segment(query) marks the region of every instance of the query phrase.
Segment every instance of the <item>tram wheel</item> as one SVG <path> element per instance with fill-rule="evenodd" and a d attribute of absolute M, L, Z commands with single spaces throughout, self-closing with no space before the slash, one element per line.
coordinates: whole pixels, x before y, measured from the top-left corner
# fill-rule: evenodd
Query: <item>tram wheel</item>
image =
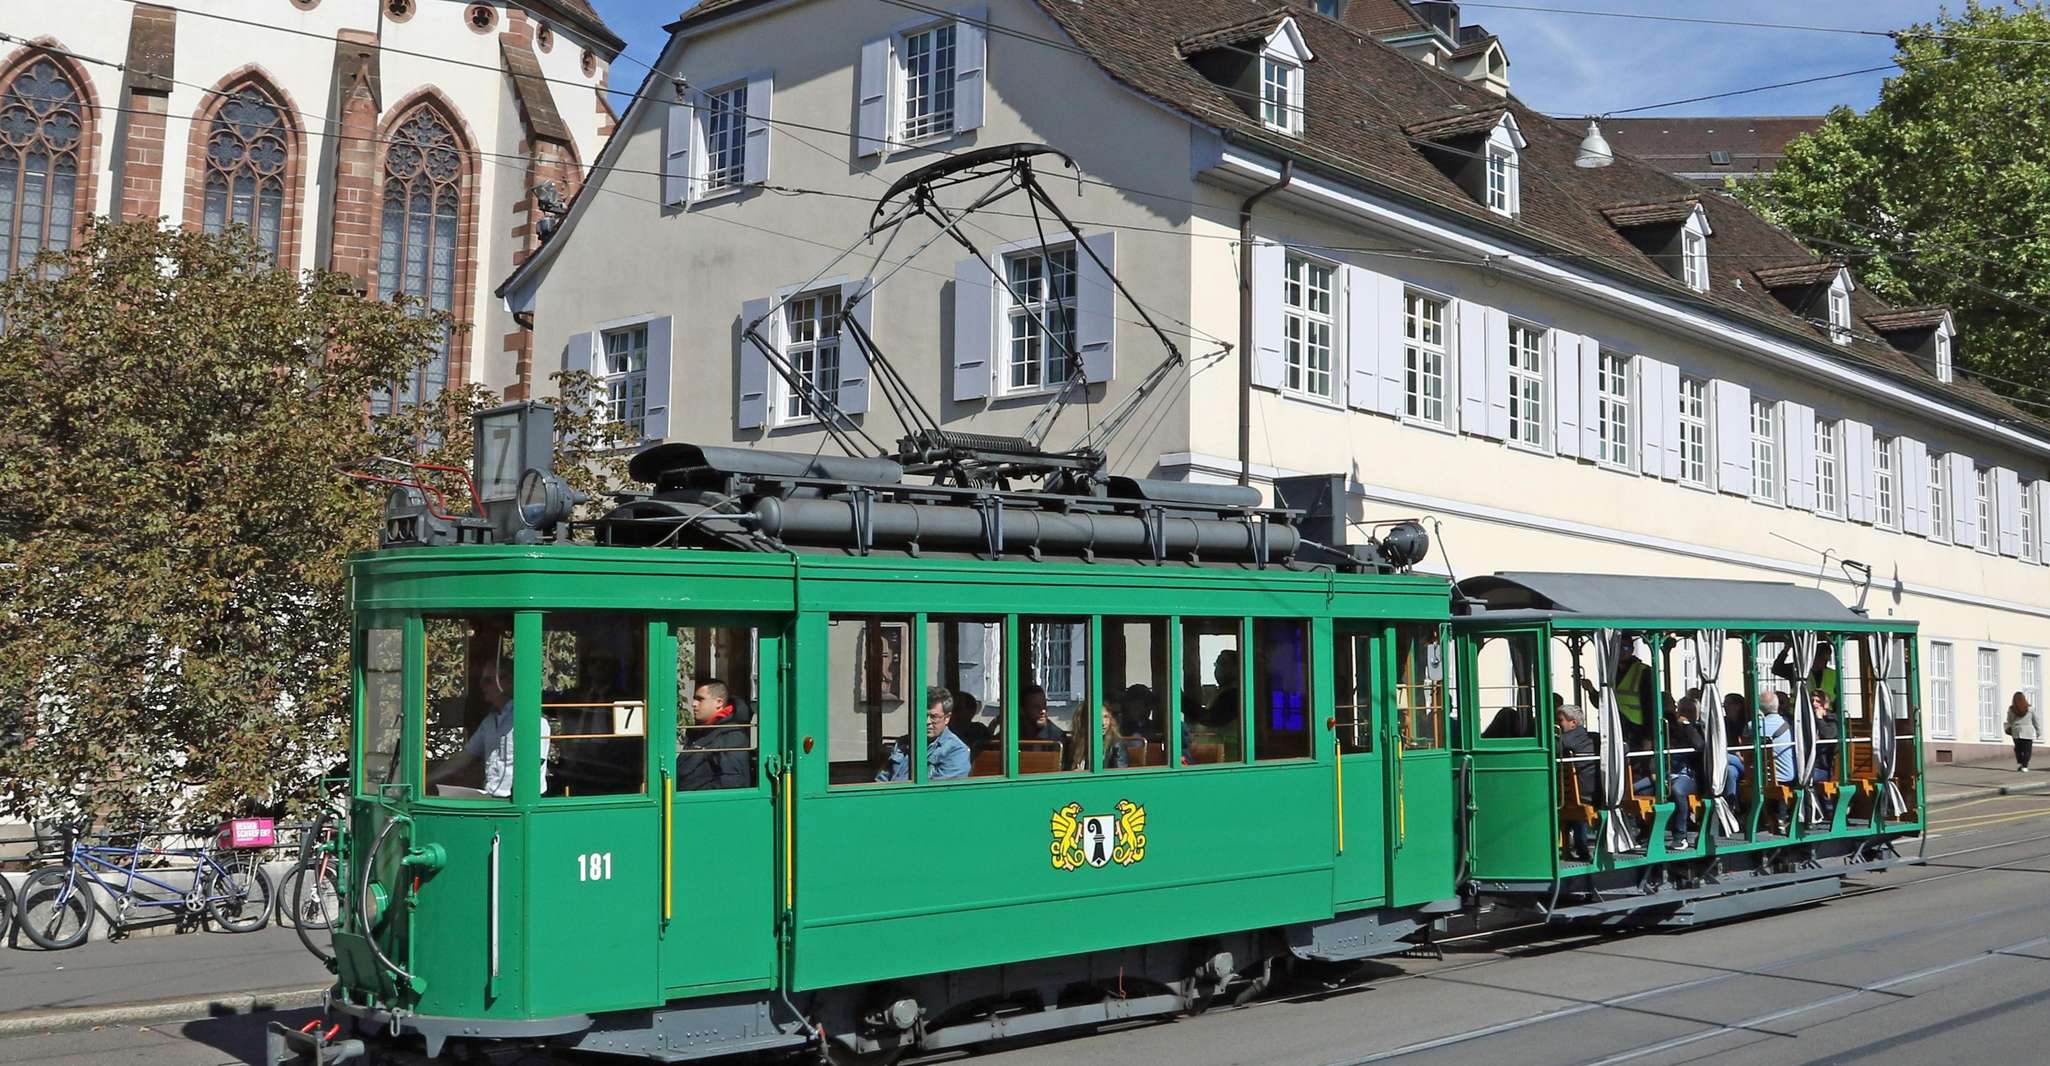
<path fill-rule="evenodd" d="M 911 1047 L 907 1045 L 871 1051 L 855 1051 L 832 1039 L 822 1041 L 822 1061 L 828 1066 L 893 1066 L 910 1052 Z"/>

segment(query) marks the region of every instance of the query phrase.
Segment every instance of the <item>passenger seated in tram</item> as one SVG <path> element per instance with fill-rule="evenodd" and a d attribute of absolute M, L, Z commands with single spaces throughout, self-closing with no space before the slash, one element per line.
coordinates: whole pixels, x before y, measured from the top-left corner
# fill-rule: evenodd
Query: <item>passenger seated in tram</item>
<path fill-rule="evenodd" d="M 1841 695 L 1839 671 L 1832 665 L 1833 653 L 1832 645 L 1825 639 L 1817 643 L 1805 680 L 1811 690 L 1819 689 L 1827 694 L 1833 703 L 1839 700 Z M 1791 687 L 1803 679 L 1796 673 L 1793 661 L 1794 648 L 1790 645 L 1783 649 L 1771 668 L 1772 674 L 1787 681 Z"/>
<path fill-rule="evenodd" d="M 1481 738 L 1490 739 L 1516 738 L 1533 736 L 1532 731 L 1527 727 L 1523 713 L 1517 707 L 1502 707 L 1497 711 L 1481 734 Z"/>
<path fill-rule="evenodd" d="M 1570 768 L 1582 802 L 1591 805 L 1599 792 L 1599 770 L 1597 761 L 1592 757 L 1598 755 L 1598 741 L 1583 726 L 1583 713 L 1579 707 L 1560 704 L 1555 715 L 1558 737 L 1558 752 L 1561 759 L 1581 757 L 1584 761 L 1567 764 Z M 1590 858 L 1588 827 L 1583 821 L 1570 824 L 1568 856 L 1583 862 Z"/>
<path fill-rule="evenodd" d="M 1760 695 L 1759 704 L 1761 714 L 1757 734 L 1769 748 L 1773 783 L 1792 788 L 1796 782 L 1791 723 L 1780 713 L 1784 698 L 1780 693 L 1768 690 Z M 1786 822 L 1790 814 L 1775 789 L 1769 788 L 1764 790 L 1772 821 L 1771 831 L 1782 835 L 1787 831 Z"/>
<path fill-rule="evenodd" d="M 751 710 L 745 701 L 731 698 L 728 686 L 718 679 L 707 679 L 696 685 L 690 709 L 691 725 L 679 725 L 679 753 L 676 759 L 676 790 L 691 791 L 750 787 L 754 782 L 754 741 Z"/>
<path fill-rule="evenodd" d="M 1832 698 L 1820 688 L 1809 691 L 1816 724 L 1816 760 L 1810 771 L 1810 787 L 1815 788 L 1825 819 L 1833 817 L 1835 796 L 1829 790 L 1816 788 L 1820 782 L 1834 782 L 1838 744 L 1830 743 L 1838 740 L 1838 727 L 1833 714 Z"/>
<path fill-rule="evenodd" d="M 992 735 L 990 728 L 977 718 L 979 706 L 966 693 L 956 692 L 952 694 L 952 709 L 949 720 L 949 730 L 973 751 L 981 750 L 989 745 Z"/>
<path fill-rule="evenodd" d="M 1724 695 L 1722 702 L 1722 711 L 1726 742 L 1731 745 L 1748 744 L 1752 721 L 1751 708 L 1743 693 L 1732 692 Z"/>
<path fill-rule="evenodd" d="M 1694 705 L 1692 700 L 1682 700 L 1675 705 L 1667 721 L 1669 778 L 1668 784 L 1675 809 L 1671 822 L 1675 850 L 1688 850 L 1694 845 L 1691 836 L 1691 812 L 1687 797 L 1699 795 L 1701 753 L 1706 741 L 1694 720 Z M 1647 778 L 1634 782 L 1634 791 L 1650 795 L 1652 782 Z"/>
<path fill-rule="evenodd" d="M 948 727 L 954 695 L 942 686 L 929 686 L 926 690 L 926 729 L 928 737 L 927 780 L 938 780 L 968 777 L 973 759 L 968 748 Z M 907 735 L 895 741 L 886 766 L 877 772 L 877 782 L 910 781 L 909 767 L 913 746 L 911 738 Z"/>
<path fill-rule="evenodd" d="M 477 678 L 479 695 L 489 710 L 466 741 L 460 754 L 453 756 L 427 776 L 430 785 L 445 784 L 468 774 L 473 766 L 481 761 L 483 769 L 481 794 L 493 798 L 511 798 L 515 763 L 514 706 L 511 689 L 513 665 L 509 659 L 498 659 L 486 665 Z M 541 790 L 546 791 L 551 729 L 545 716 L 540 719 L 539 772 Z"/>
<path fill-rule="evenodd" d="M 1047 697 L 1043 686 L 1033 683 L 1024 686 L 1020 693 L 1019 738 L 1021 742 L 1033 741 L 1057 743 L 1065 751 L 1069 733 L 1053 721 L 1049 713 Z"/>
<path fill-rule="evenodd" d="M 1108 769 L 1122 769 L 1132 765 L 1131 745 L 1144 743 L 1124 736 L 1120 728 L 1116 706 L 1106 702 L 1099 711 L 1099 727 L 1102 732 L 1102 746 L 1104 766 Z M 1090 713 L 1084 705 L 1075 711 L 1069 736 L 1069 750 L 1064 765 L 1065 769 L 1089 769 L 1091 755 L 1088 733 Z"/>
<path fill-rule="evenodd" d="M 1159 722 L 1157 716 L 1158 702 L 1151 688 L 1144 684 L 1136 683 L 1127 687 L 1123 692 L 1118 703 L 1122 732 L 1128 736 L 1147 740 L 1160 741 L 1164 735 L 1163 723 Z"/>

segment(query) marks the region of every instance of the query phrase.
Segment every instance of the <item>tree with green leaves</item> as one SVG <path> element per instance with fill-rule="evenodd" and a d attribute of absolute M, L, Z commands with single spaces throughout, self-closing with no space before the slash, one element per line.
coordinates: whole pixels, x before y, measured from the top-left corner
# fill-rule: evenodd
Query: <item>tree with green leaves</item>
<path fill-rule="evenodd" d="M 2050 77 L 2050 13 L 2040 1 L 2002 7 L 1971 2 L 1962 11 L 1901 32 L 1897 40 L 1898 74 L 1886 82 L 1877 105 L 1863 115 L 1837 107 L 1815 133 L 1790 143 L 1785 158 L 1768 180 L 1735 184 L 1739 198 L 1822 254 L 1850 261 L 1860 282 L 1897 306 L 1944 304 L 1952 307 L 1959 327 L 1958 365 L 1978 372 L 1990 387 L 2023 401 L 2050 402 L 2050 332 L 2043 309 L 2050 306 Z"/>
<path fill-rule="evenodd" d="M 448 324 L 416 307 L 361 298 L 345 276 L 280 272 L 250 243 L 139 223 L 90 226 L 77 244 L 0 284 L 0 627 L 0 814 L 41 818 L 73 813 L 194 823 L 308 797 L 320 772 L 344 757 L 349 683 L 346 557 L 375 546 L 383 497 L 340 473 L 375 456 L 416 455 L 430 461 L 468 462 L 471 412 L 493 398 L 473 385 L 383 419 L 368 417 L 368 397 L 422 365 Z M 586 491 L 621 473 L 620 435 L 592 410 L 588 380 L 561 382 L 572 403 L 561 419 L 583 444 L 557 462 Z"/>

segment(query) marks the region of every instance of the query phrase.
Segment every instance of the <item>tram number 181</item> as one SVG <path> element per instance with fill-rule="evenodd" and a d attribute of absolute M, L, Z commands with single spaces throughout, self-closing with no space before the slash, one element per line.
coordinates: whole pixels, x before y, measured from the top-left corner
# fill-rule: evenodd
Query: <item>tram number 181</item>
<path fill-rule="evenodd" d="M 612 856 L 610 852 L 594 852 L 577 855 L 580 881 L 597 881 L 610 880 L 612 876 Z"/>

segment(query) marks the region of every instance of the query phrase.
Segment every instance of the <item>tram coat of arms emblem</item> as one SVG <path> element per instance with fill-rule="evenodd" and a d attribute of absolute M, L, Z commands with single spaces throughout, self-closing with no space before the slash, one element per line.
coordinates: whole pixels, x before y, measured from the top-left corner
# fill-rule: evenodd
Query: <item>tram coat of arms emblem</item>
<path fill-rule="evenodd" d="M 1146 844 L 1146 815 L 1143 807 L 1128 800 L 1119 800 L 1113 814 L 1084 814 L 1079 803 L 1070 803 L 1053 811 L 1050 825 L 1052 837 L 1050 850 L 1052 867 L 1069 872 L 1085 866 L 1101 868 L 1108 865 L 1132 866 L 1144 859 Z"/>

